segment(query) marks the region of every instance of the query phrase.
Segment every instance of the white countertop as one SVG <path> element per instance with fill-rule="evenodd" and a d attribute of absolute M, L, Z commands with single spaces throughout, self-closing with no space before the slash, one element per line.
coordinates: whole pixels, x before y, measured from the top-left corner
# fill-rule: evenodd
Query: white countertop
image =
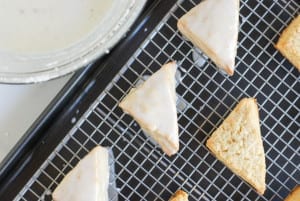
<path fill-rule="evenodd" d="M 70 78 L 71 74 L 67 76 L 54 80 L 46 82 L 36 84 L 26 85 L 10 85 L 0 84 L 0 93 L 1 94 L 0 107 L 0 162 L 20 138 L 37 118 L 55 96 Z"/>

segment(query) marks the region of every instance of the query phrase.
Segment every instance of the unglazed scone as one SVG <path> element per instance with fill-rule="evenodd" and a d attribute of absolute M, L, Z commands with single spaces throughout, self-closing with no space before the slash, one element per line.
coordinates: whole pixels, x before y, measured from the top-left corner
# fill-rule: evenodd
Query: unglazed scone
<path fill-rule="evenodd" d="M 177 26 L 180 32 L 197 47 L 203 51 L 218 67 L 226 71 L 230 75 L 234 75 L 235 63 L 235 59 L 237 50 L 237 46 L 239 22 L 239 0 L 204 0 L 181 17 L 178 21 Z"/>
<path fill-rule="evenodd" d="M 284 201 L 300 201 L 300 185 L 296 186 L 286 198 Z"/>
<path fill-rule="evenodd" d="M 165 153 L 170 156 L 176 153 L 179 149 L 178 128 L 177 119 L 176 102 L 175 79 L 175 75 L 177 66 L 175 62 L 171 62 L 164 65 L 156 72 L 152 75 L 142 84 L 136 88 L 131 89 L 130 93 L 123 99 L 119 105 L 125 113 L 127 113 L 133 117 L 139 124 L 143 130 L 147 132 L 160 146 Z"/>
<path fill-rule="evenodd" d="M 168 200 L 171 201 L 188 201 L 188 195 L 185 191 L 181 190 L 179 190 Z"/>
<path fill-rule="evenodd" d="M 275 46 L 281 53 L 283 55 L 300 71 L 300 15 L 297 16 L 282 33 L 276 45 Z"/>
<path fill-rule="evenodd" d="M 253 98 L 243 98 L 230 114 L 208 140 L 206 144 L 207 146 L 217 158 L 236 174 L 241 177 L 255 188 L 259 194 L 263 194 L 266 188 L 265 180 L 266 172 L 265 155 L 262 140 L 260 129 L 258 108 L 256 100 Z"/>
<path fill-rule="evenodd" d="M 78 163 L 64 178 L 54 191 L 52 195 L 54 201 L 108 201 L 108 195 L 109 173 L 109 156 L 107 148 L 97 146 L 81 160 Z"/>

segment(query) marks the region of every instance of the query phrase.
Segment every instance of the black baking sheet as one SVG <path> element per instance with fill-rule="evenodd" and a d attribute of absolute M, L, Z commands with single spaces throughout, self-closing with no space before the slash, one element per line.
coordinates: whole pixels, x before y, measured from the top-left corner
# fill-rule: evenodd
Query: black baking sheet
<path fill-rule="evenodd" d="M 179 187 L 190 193 L 190 200 L 282 200 L 294 186 L 300 183 L 299 128 L 299 96 L 300 92 L 299 72 L 273 47 L 281 32 L 299 12 L 300 6 L 298 1 L 274 1 L 270 0 L 256 1 L 241 1 L 239 43 L 235 76 L 229 77 L 218 71 L 214 64 L 183 38 L 176 28 L 177 19 L 198 2 L 187 1 L 158 1 L 151 11 L 140 21 L 137 31 L 123 43 L 105 63 L 94 64 L 100 68 L 79 89 L 77 95 L 70 100 L 61 114 L 57 116 L 49 126 L 44 139 L 36 145 L 25 166 L 19 169 L 20 173 L 13 178 L 18 183 L 18 192 L 10 189 L 17 185 L 11 182 L 9 192 L 19 193 L 17 198 L 21 200 L 38 200 L 43 196 L 47 199 L 51 199 L 50 194 L 67 172 L 91 149 L 97 144 L 112 147 L 115 157 L 116 182 L 119 189 L 119 200 L 167 200 Z M 267 165 L 267 190 L 263 196 L 259 196 L 248 184 L 234 174 L 214 157 L 205 146 L 206 140 L 221 123 L 242 97 L 256 97 L 259 105 L 260 120 Z M 176 89 L 179 99 L 178 113 L 180 136 L 180 152 L 172 157 L 167 157 L 142 131 L 132 118 L 121 111 L 117 104 L 144 76 L 152 74 L 163 64 L 171 60 L 177 60 L 179 65 L 180 81 Z M 198 61 L 203 56 L 204 63 Z"/>

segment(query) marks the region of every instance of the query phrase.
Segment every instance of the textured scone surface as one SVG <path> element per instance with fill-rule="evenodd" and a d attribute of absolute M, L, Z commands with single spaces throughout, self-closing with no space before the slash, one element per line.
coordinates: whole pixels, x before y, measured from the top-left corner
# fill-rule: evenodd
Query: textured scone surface
<path fill-rule="evenodd" d="M 265 177 L 266 171 L 264 151 L 260 132 L 258 114 L 258 110 L 255 99 L 251 98 L 247 98 L 242 100 L 228 117 L 224 121 L 220 127 L 216 130 L 207 142 L 208 147 L 217 157 L 220 160 L 226 165 L 235 173 L 240 176 L 256 188 L 258 192 L 262 194 L 265 189 Z"/>
<path fill-rule="evenodd" d="M 278 44 L 277 42 L 276 47 L 300 72 L 300 15 L 298 15 L 298 17 L 293 20 L 290 24 L 283 32 L 279 39 Z"/>

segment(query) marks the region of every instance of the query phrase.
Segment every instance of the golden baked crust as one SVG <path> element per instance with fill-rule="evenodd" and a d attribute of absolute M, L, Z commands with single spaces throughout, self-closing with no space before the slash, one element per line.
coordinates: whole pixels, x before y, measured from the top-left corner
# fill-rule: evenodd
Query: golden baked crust
<path fill-rule="evenodd" d="M 169 200 L 170 201 L 188 201 L 188 194 L 182 190 L 178 190 Z"/>
<path fill-rule="evenodd" d="M 275 46 L 282 54 L 283 55 L 300 71 L 300 15 L 297 16 L 282 33 L 276 45 Z"/>
<path fill-rule="evenodd" d="M 284 201 L 300 201 L 300 185 L 296 186 L 286 198 Z"/>
<path fill-rule="evenodd" d="M 265 155 L 260 130 L 258 109 L 256 99 L 252 98 L 243 98 L 240 102 L 222 124 L 212 135 L 207 141 L 206 145 L 215 155 L 220 160 L 236 174 L 241 177 L 255 188 L 259 194 L 263 194 L 266 188 L 265 181 L 266 170 Z"/>

